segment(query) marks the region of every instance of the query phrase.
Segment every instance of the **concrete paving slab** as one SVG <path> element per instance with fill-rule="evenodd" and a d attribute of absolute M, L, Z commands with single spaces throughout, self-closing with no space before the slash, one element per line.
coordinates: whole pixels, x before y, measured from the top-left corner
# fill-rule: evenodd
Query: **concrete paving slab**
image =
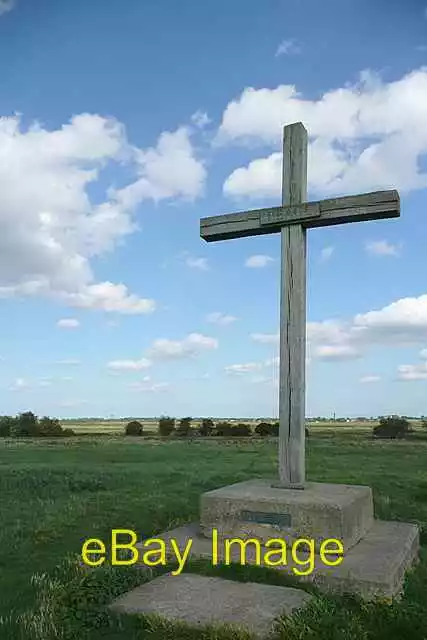
<path fill-rule="evenodd" d="M 320 557 L 315 555 L 312 574 L 304 576 L 296 576 L 301 580 L 305 580 L 315 583 L 322 591 L 337 593 L 353 593 L 358 594 L 365 599 L 379 598 L 391 598 L 399 595 L 402 589 L 405 572 L 416 562 L 419 549 L 419 533 L 416 525 L 399 522 L 375 520 L 373 526 L 366 536 L 356 545 L 344 553 L 344 559 L 340 565 L 333 567 L 323 564 Z M 188 559 L 203 558 L 212 561 L 212 540 L 204 536 L 198 523 L 192 523 L 155 536 L 165 540 L 169 559 L 175 560 L 176 556 L 170 542 L 173 538 L 182 551 L 190 538 L 192 542 Z M 298 551 L 297 560 L 301 563 L 306 562 L 305 566 L 297 563 L 292 559 L 290 542 L 285 565 L 273 567 L 295 577 L 295 569 L 305 570 L 312 565 L 308 563 L 309 555 Z M 256 546 L 248 544 L 244 550 L 244 562 L 248 564 L 257 564 Z M 236 545 L 230 548 L 230 562 L 242 563 L 240 546 Z M 224 545 L 218 545 L 218 562 L 224 561 Z M 263 559 L 267 550 L 260 542 L 261 554 L 261 566 L 265 566 Z M 143 542 L 137 545 L 141 557 L 144 550 Z"/>
<path fill-rule="evenodd" d="M 338 538 L 347 550 L 355 545 L 371 528 L 374 520 L 372 490 L 366 486 L 307 482 L 304 490 L 277 488 L 273 479 L 257 478 L 222 487 L 205 493 L 200 497 L 200 524 L 205 535 L 209 536 L 212 529 L 216 528 L 220 536 L 233 537 L 256 537 L 266 542 L 269 538 L 282 537 L 289 539 L 309 538 L 314 540 L 317 550 L 325 539 Z"/>
<path fill-rule="evenodd" d="M 212 624 L 225 625 L 252 633 L 254 638 L 264 638 L 272 631 L 275 619 L 284 613 L 289 615 L 295 610 L 306 606 L 313 596 L 299 589 L 252 583 L 241 583 L 214 577 L 208 577 L 192 574 L 182 574 L 175 576 L 167 574 L 138 587 L 114 601 L 109 607 L 116 612 L 131 614 L 157 614 L 171 622 L 183 622 L 191 626 L 200 627 Z"/>

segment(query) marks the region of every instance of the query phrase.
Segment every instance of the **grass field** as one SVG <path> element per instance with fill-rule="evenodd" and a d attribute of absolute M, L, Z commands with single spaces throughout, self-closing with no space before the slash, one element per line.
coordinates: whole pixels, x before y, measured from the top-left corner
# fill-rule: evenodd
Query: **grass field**
<path fill-rule="evenodd" d="M 0 440 L 0 497 L 1 505 L 0 556 L 0 638 L 15 640 L 52 640 L 56 638 L 105 640 L 159 638 L 234 640 L 243 636 L 216 631 L 205 634 L 169 627 L 149 620 L 117 618 L 106 613 L 103 605 L 120 593 L 145 579 L 137 568 L 102 568 L 86 571 L 74 562 L 64 563 L 66 556 L 80 553 L 82 542 L 89 537 L 109 538 L 112 528 L 134 529 L 142 539 L 197 517 L 200 492 L 255 476 L 272 476 L 276 468 L 277 443 L 269 441 L 207 442 L 203 440 L 160 442 L 114 436 L 28 441 Z M 372 486 L 377 517 L 415 522 L 421 526 L 423 543 L 427 542 L 427 441 L 373 442 L 362 433 L 325 429 L 314 431 L 308 442 L 308 478 L 320 481 L 366 484 Z M 294 621 L 284 620 L 276 638 L 296 640 L 395 640 L 403 638 L 418 640 L 427 638 L 427 553 L 423 548 L 420 565 L 407 581 L 405 598 L 399 603 L 364 605 L 354 599 L 318 597 L 313 607 Z M 287 583 L 289 579 L 267 570 L 243 567 L 228 567 L 214 571 L 239 579 L 261 580 L 280 584 Z M 200 563 L 188 569 L 214 573 L 213 568 Z M 33 574 L 45 574 L 45 578 L 32 579 Z"/>

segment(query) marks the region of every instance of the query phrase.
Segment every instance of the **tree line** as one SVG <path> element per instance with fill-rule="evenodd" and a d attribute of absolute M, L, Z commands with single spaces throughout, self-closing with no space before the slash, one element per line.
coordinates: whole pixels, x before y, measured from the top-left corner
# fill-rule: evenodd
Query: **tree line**
<path fill-rule="evenodd" d="M 48 416 L 44 416 L 39 419 L 32 411 L 27 411 L 14 416 L 0 416 L 0 437 L 47 437 L 70 436 L 75 435 L 74 431 L 70 428 L 63 428 L 59 420 Z"/>

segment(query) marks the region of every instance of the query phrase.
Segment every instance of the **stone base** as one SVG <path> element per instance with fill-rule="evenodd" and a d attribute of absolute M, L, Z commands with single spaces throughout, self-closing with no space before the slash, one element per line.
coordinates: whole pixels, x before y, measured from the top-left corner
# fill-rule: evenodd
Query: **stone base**
<path fill-rule="evenodd" d="M 140 586 L 114 601 L 109 607 L 118 613 L 137 614 L 158 614 L 170 622 L 186 623 L 191 626 L 225 625 L 252 633 L 254 638 L 265 638 L 273 629 L 274 620 L 282 614 L 290 614 L 295 610 L 306 605 L 313 597 L 302 590 L 277 586 L 251 583 L 240 583 L 218 578 L 187 574 L 175 576 L 167 574 Z"/>
<path fill-rule="evenodd" d="M 402 589 L 405 572 L 414 562 L 418 556 L 419 542 L 418 526 L 412 524 L 375 520 L 372 528 L 362 540 L 351 549 L 345 552 L 342 564 L 334 567 L 324 565 L 319 556 L 315 555 L 313 572 L 306 576 L 296 576 L 301 580 L 306 580 L 312 582 L 325 592 L 358 594 L 365 599 L 379 598 L 391 598 L 399 595 Z M 197 522 L 155 536 L 164 539 L 167 543 L 168 555 L 171 560 L 176 557 L 168 542 L 173 538 L 182 551 L 186 546 L 189 539 L 193 540 L 188 559 L 204 558 L 212 561 L 212 540 L 203 535 Z M 304 566 L 293 561 L 289 543 L 288 550 L 287 564 L 274 567 L 296 577 L 295 569 L 307 571 L 308 563 Z M 245 560 L 248 564 L 256 564 L 255 545 L 249 544 L 246 549 Z M 231 550 L 231 562 L 241 563 L 241 551 L 238 545 L 232 545 Z M 297 551 L 297 558 L 300 563 L 308 560 L 308 555 Z M 261 547 L 261 565 L 266 566 L 262 559 L 266 551 L 265 547 Z M 223 557 L 223 546 L 219 545 L 219 562 Z M 139 543 L 140 558 L 144 550 L 143 543 Z"/>
<path fill-rule="evenodd" d="M 217 530 L 220 537 L 256 537 L 265 542 L 269 539 L 280 537 L 289 540 L 303 538 L 314 539 L 317 550 L 324 539 L 339 539 L 346 550 L 354 546 L 373 526 L 373 502 L 371 489 L 365 486 L 318 483 L 306 483 L 304 490 L 279 488 L 273 486 L 275 481 L 260 478 L 234 484 L 205 493 L 201 497 L 200 517 L 202 531 L 207 536 L 211 536 L 213 527 Z"/>

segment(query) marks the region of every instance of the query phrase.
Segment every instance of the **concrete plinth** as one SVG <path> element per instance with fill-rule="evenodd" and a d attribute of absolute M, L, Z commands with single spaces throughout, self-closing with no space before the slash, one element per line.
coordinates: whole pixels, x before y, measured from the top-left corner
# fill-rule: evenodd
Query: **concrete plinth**
<path fill-rule="evenodd" d="M 211 536 L 213 528 L 217 529 L 219 537 L 256 537 L 265 542 L 270 538 L 283 537 L 289 540 L 295 540 L 300 538 L 313 539 L 317 549 L 324 540 L 333 538 L 341 540 L 345 550 L 354 546 L 373 526 L 373 502 L 371 489 L 365 486 L 318 483 L 307 483 L 305 490 L 274 488 L 274 480 L 262 479 L 254 479 L 223 487 L 201 495 L 200 512 L 201 529 L 205 536 Z"/>
<path fill-rule="evenodd" d="M 118 613 L 139 614 L 156 614 L 171 622 L 185 623 L 191 626 L 226 625 L 234 630 L 241 630 L 251 633 L 253 638 L 263 638 L 271 632 L 275 619 L 282 614 L 290 614 L 297 609 L 306 605 L 313 597 L 302 590 L 277 586 L 251 583 L 240 583 L 213 577 L 208 577 L 190 574 L 175 576 L 169 574 L 157 578 L 129 592 L 113 602 L 110 608 Z"/>
<path fill-rule="evenodd" d="M 345 553 L 342 563 L 338 566 L 326 566 L 318 555 L 314 558 L 312 573 L 305 576 L 297 576 L 301 580 L 305 580 L 315 583 L 322 591 L 334 593 L 355 593 L 366 599 L 379 598 L 391 598 L 399 595 L 401 591 L 405 572 L 416 560 L 419 548 L 418 526 L 410 524 L 375 520 L 371 529 L 359 543 Z M 181 550 L 185 548 L 190 538 L 192 541 L 189 559 L 203 558 L 212 561 L 213 549 L 212 540 L 203 535 L 197 522 L 193 523 L 156 536 L 165 540 L 169 559 L 175 560 L 176 556 L 169 542 L 173 537 Z M 295 569 L 305 571 L 309 565 L 307 561 L 308 555 L 298 551 L 299 564 L 295 562 L 289 549 L 287 564 L 274 567 L 274 569 L 283 571 L 292 576 L 296 576 Z M 257 564 L 255 545 L 248 545 L 245 550 L 245 564 Z M 235 544 L 230 551 L 232 562 L 241 563 L 241 548 Z M 221 543 L 218 547 L 218 562 L 224 561 L 224 547 Z M 267 549 L 261 546 L 261 566 L 266 566 L 263 560 Z M 144 550 L 143 546 L 139 544 L 141 554 Z"/>

